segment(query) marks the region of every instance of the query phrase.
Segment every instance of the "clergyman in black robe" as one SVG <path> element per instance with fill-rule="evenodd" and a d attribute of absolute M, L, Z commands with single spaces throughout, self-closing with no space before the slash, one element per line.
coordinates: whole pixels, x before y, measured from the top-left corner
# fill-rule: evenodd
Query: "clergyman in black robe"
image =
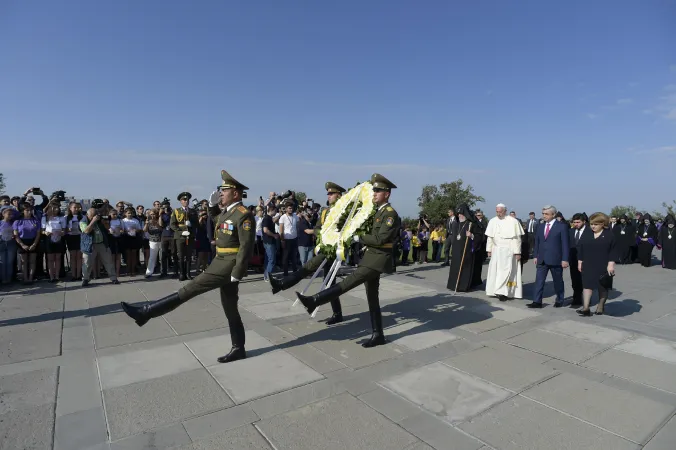
<path fill-rule="evenodd" d="M 626 215 L 622 215 L 613 230 L 615 242 L 615 247 L 616 263 L 621 264 L 632 264 L 632 247 L 636 247 L 636 229 L 631 221 Z"/>
<path fill-rule="evenodd" d="M 642 218 L 643 222 L 638 228 L 636 239 L 638 247 L 638 259 L 641 265 L 645 267 L 650 267 L 652 255 L 652 251 L 657 242 L 658 235 L 656 227 L 650 215 L 646 213 Z"/>
<path fill-rule="evenodd" d="M 462 205 L 456 209 L 456 215 L 458 219 L 458 223 L 454 230 L 454 235 L 447 238 L 453 239 L 451 246 L 452 257 L 451 256 L 447 288 L 454 291 L 463 292 L 467 292 L 471 290 L 475 261 L 475 255 L 480 248 L 480 246 L 483 241 L 484 231 L 481 223 L 477 221 L 473 213 L 467 205 Z"/>
<path fill-rule="evenodd" d="M 661 247 L 662 253 L 662 266 L 667 269 L 676 270 L 676 220 L 673 215 L 668 214 L 665 218 L 662 226 L 659 231 L 659 237 L 658 242 Z"/>

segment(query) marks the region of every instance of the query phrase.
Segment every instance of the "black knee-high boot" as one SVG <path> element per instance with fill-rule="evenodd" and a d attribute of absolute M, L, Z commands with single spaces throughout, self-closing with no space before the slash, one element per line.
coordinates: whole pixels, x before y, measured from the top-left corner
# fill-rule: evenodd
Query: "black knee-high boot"
<path fill-rule="evenodd" d="M 173 293 L 173 294 L 151 303 L 140 306 L 133 306 L 126 302 L 121 302 L 121 306 L 126 314 L 133 319 L 134 319 L 138 326 L 142 326 L 152 318 L 161 316 L 175 309 L 186 301 L 179 299 L 178 293 Z"/>
<path fill-rule="evenodd" d="M 330 302 L 338 298 L 342 292 L 338 284 L 330 287 L 311 296 L 306 296 L 296 292 L 297 297 L 311 315 L 317 307 Z"/>
<path fill-rule="evenodd" d="M 222 298 L 221 301 L 229 326 L 231 338 L 232 347 L 229 353 L 216 359 L 220 363 L 225 363 L 232 362 L 246 358 L 245 343 L 245 329 L 239 313 L 236 300 Z"/>
<path fill-rule="evenodd" d="M 333 313 L 333 314 L 326 322 L 327 325 L 332 325 L 343 321 L 342 311 L 342 307 L 339 299 L 335 299 L 330 301 Z"/>
<path fill-rule="evenodd" d="M 370 339 L 362 344 L 363 347 L 368 348 L 386 344 L 385 343 L 385 339 L 383 331 L 382 320 L 382 316 L 380 306 L 376 300 L 375 304 L 369 303 L 369 312 L 371 321 L 372 329 L 372 335 Z"/>
<path fill-rule="evenodd" d="M 286 290 L 294 286 L 299 282 L 304 279 L 307 274 L 305 270 L 302 268 L 286 276 L 281 277 L 281 278 L 270 276 L 269 281 L 272 290 L 272 294 L 276 294 L 278 292 L 282 290 Z"/>

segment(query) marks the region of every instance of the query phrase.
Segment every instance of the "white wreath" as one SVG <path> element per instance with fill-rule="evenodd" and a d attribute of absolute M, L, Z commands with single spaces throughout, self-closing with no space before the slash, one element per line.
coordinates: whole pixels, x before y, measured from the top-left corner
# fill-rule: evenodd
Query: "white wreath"
<path fill-rule="evenodd" d="M 336 247 L 336 257 L 343 261 L 345 260 L 345 247 L 349 245 L 353 236 L 368 219 L 372 215 L 374 210 L 373 195 L 373 185 L 369 182 L 364 182 L 351 189 L 337 201 L 331 209 L 326 218 L 321 230 L 321 244 L 316 247 L 316 252 L 319 253 L 322 245 Z M 341 231 L 337 228 L 340 218 L 351 211 L 354 202 L 361 203 L 350 220 L 346 220 Z"/>

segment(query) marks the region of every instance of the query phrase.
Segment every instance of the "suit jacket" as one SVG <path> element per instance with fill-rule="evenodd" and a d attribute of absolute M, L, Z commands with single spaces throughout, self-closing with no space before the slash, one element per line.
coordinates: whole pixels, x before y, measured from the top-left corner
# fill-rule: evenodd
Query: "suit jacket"
<path fill-rule="evenodd" d="M 457 222 L 457 218 L 454 216 L 451 218 L 446 218 L 446 222 L 445 225 L 447 236 L 452 236 L 453 234 L 453 230 L 454 226 Z"/>
<path fill-rule="evenodd" d="M 539 264 L 543 264 L 555 266 L 560 265 L 564 261 L 569 262 L 570 242 L 569 229 L 563 224 L 554 219 L 547 237 L 545 240 L 546 223 L 539 227 L 535 236 L 533 258 L 537 258 Z"/>
<path fill-rule="evenodd" d="M 581 242 L 583 237 L 587 236 L 593 233 L 590 226 L 586 225 L 582 233 L 579 238 L 578 243 L 575 242 L 575 234 L 577 231 L 577 229 L 571 227 L 569 230 L 569 244 L 570 248 L 569 257 L 569 261 L 574 264 L 577 262 L 577 256 L 578 252 L 579 242 Z"/>
<path fill-rule="evenodd" d="M 537 219 L 533 219 L 534 224 L 533 227 L 532 234 L 534 235 L 537 231 L 539 224 L 539 220 Z M 530 223 L 531 219 L 528 219 L 525 224 L 525 229 L 526 233 L 529 233 L 530 231 Z"/>

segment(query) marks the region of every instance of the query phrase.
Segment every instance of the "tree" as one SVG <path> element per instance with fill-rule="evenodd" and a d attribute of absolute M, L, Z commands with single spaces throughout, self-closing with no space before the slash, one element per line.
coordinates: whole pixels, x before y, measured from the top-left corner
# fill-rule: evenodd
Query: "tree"
<path fill-rule="evenodd" d="M 476 195 L 472 186 L 468 185 L 464 186 L 462 178 L 449 183 L 443 183 L 438 187 L 435 185 L 427 185 L 423 187 L 421 195 L 418 199 L 418 203 L 422 213 L 428 215 L 428 223 L 432 226 L 439 223 L 444 223 L 448 217 L 447 213 L 449 209 L 455 208 L 462 204 L 466 204 L 471 208 L 475 206 L 478 202 L 484 202 L 485 200 L 482 196 Z"/>
<path fill-rule="evenodd" d="M 4 190 L 6 186 L 6 185 L 4 181 L 4 176 L 1 172 L 0 175 L 0 195 L 4 194 Z"/>
<path fill-rule="evenodd" d="M 307 196 L 305 192 L 300 191 L 296 191 L 295 194 L 295 198 L 298 202 L 299 204 L 306 200 Z"/>
<path fill-rule="evenodd" d="M 666 210 L 667 214 L 669 214 L 673 216 L 671 217 L 676 217 L 676 211 L 675 213 L 676 204 L 676 200 L 672 200 L 672 204 L 668 204 L 667 202 L 663 202 L 662 205 Z"/>
<path fill-rule="evenodd" d="M 611 210 L 610 216 L 620 217 L 625 214 L 630 220 L 634 217 L 637 212 L 637 208 L 633 206 L 629 205 L 624 206 L 622 205 L 615 205 Z"/>

